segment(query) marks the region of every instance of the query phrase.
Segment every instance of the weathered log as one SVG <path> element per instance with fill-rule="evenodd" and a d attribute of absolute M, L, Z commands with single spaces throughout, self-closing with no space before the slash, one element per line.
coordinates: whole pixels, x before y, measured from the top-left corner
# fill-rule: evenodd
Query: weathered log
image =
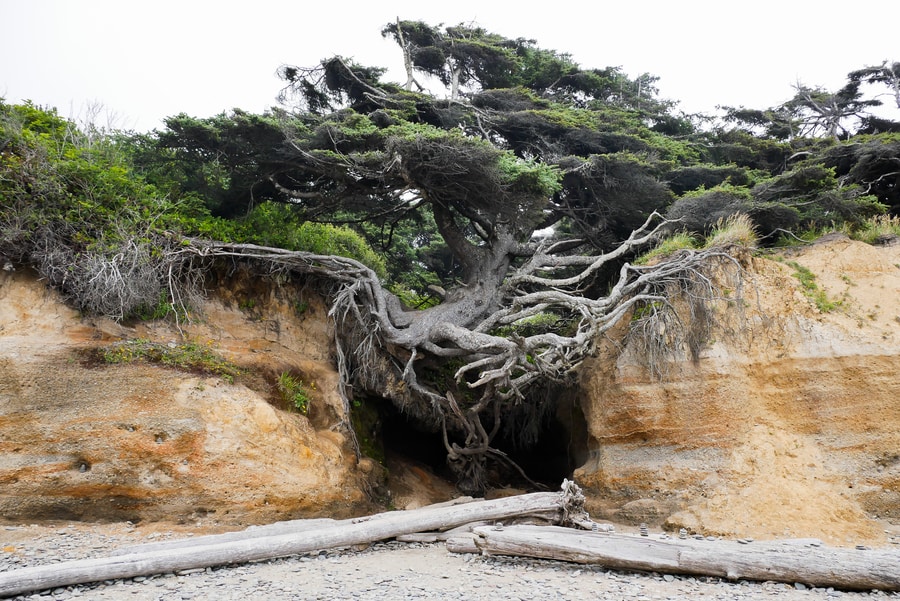
<path fill-rule="evenodd" d="M 657 540 L 629 535 L 588 532 L 554 526 L 513 526 L 501 528 L 481 526 L 474 529 L 476 545 L 483 553 L 532 557 L 598 565 L 611 568 L 720 577 L 735 580 L 777 581 L 856 590 L 900 590 L 900 552 L 886 549 L 852 549 L 794 545 L 776 541 L 741 544 L 735 541 Z"/>
<path fill-rule="evenodd" d="M 230 564 L 288 556 L 312 551 L 357 545 L 394 538 L 399 535 L 432 530 L 443 530 L 482 520 L 493 521 L 522 516 L 536 516 L 559 523 L 574 509 L 579 509 L 577 496 L 567 490 L 561 493 L 537 493 L 487 501 L 472 502 L 459 505 L 420 508 L 415 510 L 391 512 L 326 524 L 304 531 L 258 537 L 252 530 L 244 538 L 209 543 L 201 540 L 198 545 L 167 547 L 146 552 L 93 559 L 87 559 L 26 568 L 0 573 L 0 596 L 12 596 L 28 592 L 83 583 Z"/>
<path fill-rule="evenodd" d="M 455 553 L 479 553 L 481 552 L 476 543 L 476 535 L 469 533 L 469 535 L 462 534 L 450 537 L 446 540 L 446 547 L 448 551 Z"/>
<path fill-rule="evenodd" d="M 154 542 L 131 546 L 115 550 L 110 554 L 116 556 L 145 553 L 204 545 L 209 545 L 233 541 L 276 536 L 287 534 L 295 534 L 339 523 L 335 520 L 326 518 L 319 519 L 292 520 L 257 526 L 252 526 L 244 530 L 204 536 Z"/>

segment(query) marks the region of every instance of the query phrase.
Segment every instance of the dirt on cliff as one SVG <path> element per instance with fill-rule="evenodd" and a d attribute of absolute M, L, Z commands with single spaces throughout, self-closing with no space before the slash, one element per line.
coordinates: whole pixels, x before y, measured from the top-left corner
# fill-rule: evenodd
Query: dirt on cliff
<path fill-rule="evenodd" d="M 217 284 L 194 321 L 178 324 L 170 320 L 123 324 L 81 317 L 26 269 L 0 272 L 0 518 L 11 520 L 160 520 L 185 523 L 249 524 L 297 517 L 358 515 L 372 510 L 368 490 L 379 481 L 377 465 L 369 459 L 358 460 L 349 439 L 331 353 L 333 346 L 322 299 L 300 284 L 260 280 L 238 270 Z M 151 344 L 231 361 L 241 373 L 233 378 L 193 369 L 180 369 L 138 358 L 138 349 Z M 276 378 L 288 373 L 303 385 L 310 404 L 306 413 L 293 410 L 280 398 Z M 97 354 L 117 344 L 136 359 L 110 364 Z"/>
<path fill-rule="evenodd" d="M 834 235 L 812 245 L 748 259 L 740 308 L 729 302 L 715 307 L 718 324 L 695 362 L 687 356 L 669 366 L 664 379 L 652 378 L 639 355 L 627 347 L 622 355 L 610 348 L 584 370 L 585 413 L 591 438 L 591 459 L 576 475 L 587 488 L 595 513 L 631 522 L 641 521 L 703 533 L 761 538 L 816 537 L 833 544 L 884 544 L 900 522 L 900 301 L 900 245 L 875 247 Z"/>

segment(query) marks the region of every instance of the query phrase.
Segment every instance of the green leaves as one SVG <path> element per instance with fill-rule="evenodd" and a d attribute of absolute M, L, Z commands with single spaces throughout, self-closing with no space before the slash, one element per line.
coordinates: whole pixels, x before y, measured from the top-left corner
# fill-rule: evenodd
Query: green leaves
<path fill-rule="evenodd" d="M 287 371 L 281 373 L 278 377 L 276 383 L 276 387 L 284 402 L 290 407 L 305 415 L 308 413 L 311 398 L 306 386 L 301 378 Z M 315 383 L 308 385 L 310 389 L 315 390 Z"/>

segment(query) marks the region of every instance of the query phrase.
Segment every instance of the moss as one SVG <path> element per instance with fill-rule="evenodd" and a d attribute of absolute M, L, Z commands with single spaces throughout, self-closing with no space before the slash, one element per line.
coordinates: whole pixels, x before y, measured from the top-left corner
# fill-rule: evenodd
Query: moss
<path fill-rule="evenodd" d="M 351 413 L 351 423 L 356 435 L 359 446 L 360 453 L 373 459 L 384 467 L 386 461 L 384 445 L 381 436 L 381 417 L 376 403 L 368 400 L 354 401 Z"/>

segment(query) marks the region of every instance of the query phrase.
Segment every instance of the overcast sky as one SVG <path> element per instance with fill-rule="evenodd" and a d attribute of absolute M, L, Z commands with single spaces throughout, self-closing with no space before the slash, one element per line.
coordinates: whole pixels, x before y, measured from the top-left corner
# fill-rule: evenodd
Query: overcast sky
<path fill-rule="evenodd" d="M 362 63 L 387 67 L 389 80 L 403 81 L 401 53 L 394 43 L 379 36 L 381 27 L 396 18 L 448 24 L 472 22 L 509 38 L 534 38 L 541 47 L 570 53 L 583 67 L 621 66 L 630 77 L 646 72 L 659 76 L 660 96 L 679 101 L 682 111 L 713 113 L 717 104 L 767 108 L 790 98 L 794 82 L 837 89 L 849 71 L 886 60 L 900 60 L 900 0 L 857 0 L 839 6 L 819 0 L 620 0 L 513 2 L 483 0 L 407 1 L 350 0 L 325 2 L 266 0 L 239 2 L 226 0 L 0 0 L 0 96 L 13 103 L 29 99 L 42 106 L 56 106 L 63 116 L 83 119 L 91 106 L 100 106 L 116 127 L 144 130 L 162 127 L 162 118 L 182 112 L 199 117 L 211 116 L 235 107 L 258 113 L 272 106 L 281 84 L 274 74 L 281 63 L 309 66 L 337 53 Z"/>

